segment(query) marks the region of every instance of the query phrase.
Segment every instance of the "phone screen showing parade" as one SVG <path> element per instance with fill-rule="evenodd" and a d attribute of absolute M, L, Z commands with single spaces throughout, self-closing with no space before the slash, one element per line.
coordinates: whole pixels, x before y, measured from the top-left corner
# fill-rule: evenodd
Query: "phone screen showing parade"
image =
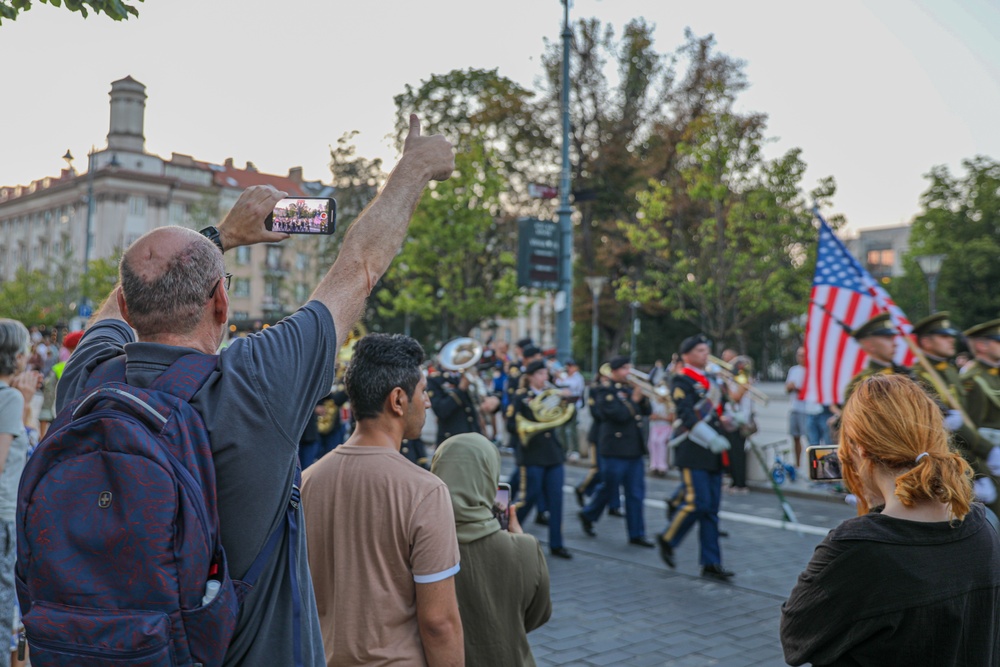
<path fill-rule="evenodd" d="M 841 464 L 837 452 L 838 446 L 832 445 L 830 446 L 816 446 L 807 448 L 807 453 L 810 479 L 817 481 L 836 481 L 842 479 Z"/>
<path fill-rule="evenodd" d="M 330 198 L 293 197 L 280 200 L 276 205 L 272 213 L 265 220 L 265 227 L 268 231 L 272 231 L 293 234 L 314 234 L 329 235 L 335 231 L 336 201 Z"/>
<path fill-rule="evenodd" d="M 509 517 L 510 495 L 511 490 L 509 484 L 502 483 L 499 484 L 495 499 L 494 508 L 494 513 L 502 528 L 505 531 L 509 529 Z"/>

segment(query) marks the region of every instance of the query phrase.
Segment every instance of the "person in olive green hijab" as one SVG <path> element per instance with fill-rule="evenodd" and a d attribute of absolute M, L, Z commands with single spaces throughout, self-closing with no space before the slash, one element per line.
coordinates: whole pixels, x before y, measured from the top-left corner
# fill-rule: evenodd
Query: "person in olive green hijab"
<path fill-rule="evenodd" d="M 466 662 L 470 665 L 506 667 L 535 665 L 526 634 L 544 624 L 551 615 L 548 568 L 538 540 L 522 532 L 514 512 L 510 513 L 510 531 L 502 531 L 493 509 L 500 472 L 500 456 L 496 446 L 481 434 L 467 433 L 448 438 L 438 447 L 432 460 L 431 469 L 448 487 L 453 506 L 462 567 L 456 577 L 455 585 L 464 629 Z"/>

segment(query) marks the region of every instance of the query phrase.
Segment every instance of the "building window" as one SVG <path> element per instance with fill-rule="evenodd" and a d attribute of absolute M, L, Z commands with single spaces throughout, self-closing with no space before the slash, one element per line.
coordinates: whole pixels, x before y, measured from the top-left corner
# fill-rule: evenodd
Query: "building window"
<path fill-rule="evenodd" d="M 282 248 L 273 246 L 269 246 L 267 249 L 266 264 L 266 268 L 272 270 L 280 270 L 281 266 Z"/>
<path fill-rule="evenodd" d="M 231 319 L 239 321 L 245 321 L 249 320 L 249 313 L 246 311 L 233 311 L 231 315 Z"/>
<path fill-rule="evenodd" d="M 889 248 L 881 249 L 869 249 L 867 253 L 867 259 L 868 269 L 872 276 L 880 280 L 891 276 L 893 270 L 895 255 L 894 249 Z"/>
<path fill-rule="evenodd" d="M 306 253 L 298 252 L 296 258 L 296 268 L 300 271 L 304 271 L 308 269 L 309 265 L 309 257 Z"/>
<path fill-rule="evenodd" d="M 171 222 L 175 224 L 181 224 L 185 221 L 186 215 L 186 205 L 179 202 L 172 202 L 170 205 L 169 217 Z"/>
<path fill-rule="evenodd" d="M 309 285 L 300 282 L 295 285 L 295 298 L 297 303 L 302 304 L 306 302 L 308 298 L 309 294 Z"/>
<path fill-rule="evenodd" d="M 265 280 L 265 296 L 274 300 L 278 299 L 280 291 L 280 281 L 276 280 Z"/>
<path fill-rule="evenodd" d="M 145 215 L 146 209 L 146 197 L 133 195 L 129 197 L 129 215 L 141 216 Z"/>
<path fill-rule="evenodd" d="M 250 263 L 251 257 L 251 248 L 248 246 L 241 246 L 237 248 L 236 255 L 236 265 L 246 265 Z"/>
<path fill-rule="evenodd" d="M 232 295 L 235 297 L 250 297 L 250 279 L 246 278 L 235 278 L 233 286 Z"/>

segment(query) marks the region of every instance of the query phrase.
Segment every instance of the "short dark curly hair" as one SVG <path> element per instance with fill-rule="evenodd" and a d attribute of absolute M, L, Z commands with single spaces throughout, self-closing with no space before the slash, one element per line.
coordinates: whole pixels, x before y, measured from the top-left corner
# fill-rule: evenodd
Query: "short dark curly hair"
<path fill-rule="evenodd" d="M 399 334 L 373 334 L 365 335 L 357 344 L 344 379 L 347 393 L 349 397 L 354 418 L 359 421 L 378 417 L 383 411 L 385 401 L 393 390 L 399 386 L 411 400 L 422 375 L 421 365 L 424 359 L 424 352 L 420 344 L 413 338 Z"/>

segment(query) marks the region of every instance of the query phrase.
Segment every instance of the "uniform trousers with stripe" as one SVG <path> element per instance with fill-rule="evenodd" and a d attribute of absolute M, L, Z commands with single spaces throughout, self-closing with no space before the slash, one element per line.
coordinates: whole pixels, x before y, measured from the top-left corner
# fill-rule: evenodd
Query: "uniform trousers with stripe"
<path fill-rule="evenodd" d="M 589 522 L 597 522 L 604 510 L 610 504 L 612 497 L 618 495 L 619 487 L 624 486 L 625 492 L 625 506 L 627 530 L 629 539 L 645 537 L 643 506 L 645 491 L 644 463 L 642 458 L 628 459 L 612 457 L 603 457 L 600 462 L 602 480 L 589 504 L 580 512 Z"/>
<path fill-rule="evenodd" d="M 673 519 L 667 526 L 661 538 L 672 547 L 676 548 L 695 524 L 699 525 L 700 554 L 699 561 L 702 566 L 721 564 L 721 552 L 719 544 L 718 514 L 721 500 L 722 473 L 681 467 L 681 476 L 682 486 L 680 490 L 681 502 Z"/>
<path fill-rule="evenodd" d="M 583 481 L 576 487 L 583 495 L 588 497 L 594 494 L 603 480 L 600 470 L 602 458 L 595 454 L 595 459 Z M 621 507 L 621 499 L 620 492 L 617 488 L 612 494 L 607 506 L 609 510 L 619 510 Z"/>
<path fill-rule="evenodd" d="M 563 511 L 563 486 L 565 478 L 564 466 L 560 464 L 552 466 L 526 466 L 521 468 L 524 473 L 523 483 L 525 491 L 524 498 L 517 508 L 518 521 L 523 522 L 533 507 L 537 506 L 539 512 L 549 511 L 548 529 L 550 550 L 563 547 L 561 526 Z"/>

